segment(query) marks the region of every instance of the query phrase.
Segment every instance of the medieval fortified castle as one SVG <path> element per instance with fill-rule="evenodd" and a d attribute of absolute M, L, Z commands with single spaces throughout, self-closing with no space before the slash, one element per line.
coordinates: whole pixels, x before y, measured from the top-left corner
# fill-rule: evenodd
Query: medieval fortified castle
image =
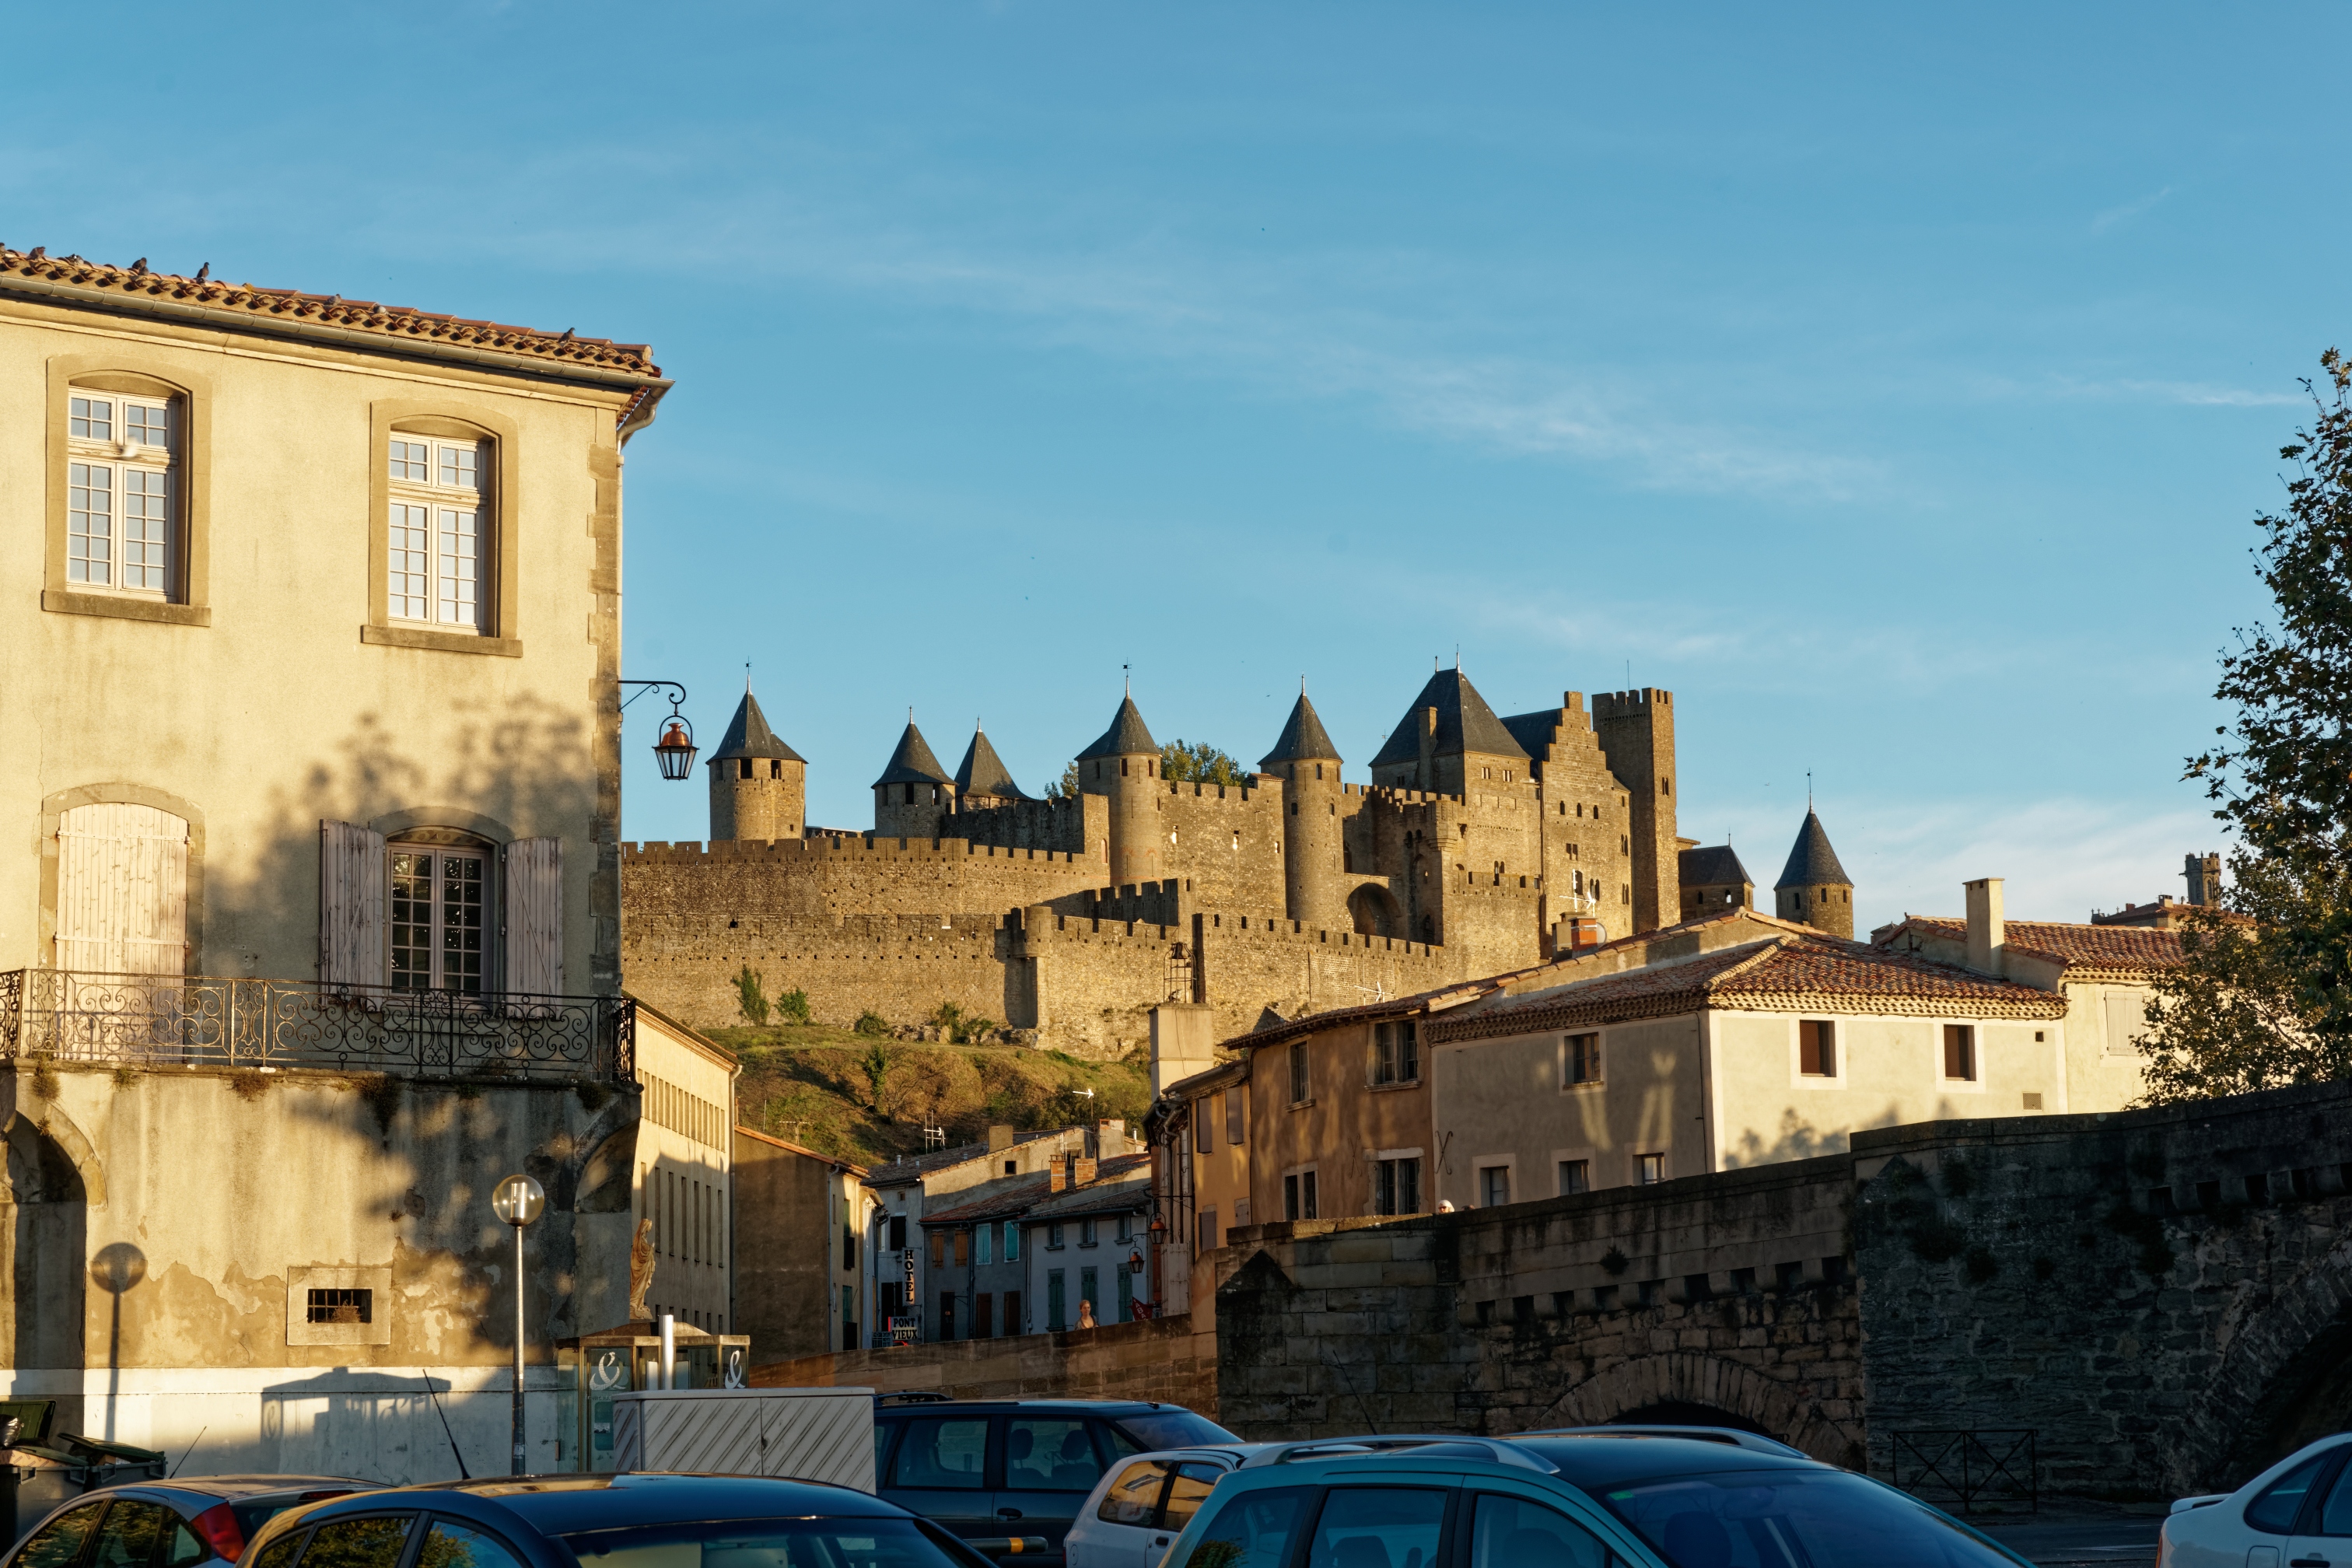
<path fill-rule="evenodd" d="M 1676 837 L 1673 696 L 1660 689 L 1564 696 L 1559 708 L 1499 718 L 1459 669 L 1433 674 L 1370 763 L 1370 786 L 1341 783 L 1341 758 L 1304 693 L 1248 785 L 1178 783 L 1160 777 L 1160 750 L 1130 697 L 1078 759 L 1075 798 L 1028 797 L 979 731 L 950 777 L 911 721 L 877 780 L 871 833 L 812 828 L 804 819 L 806 762 L 774 733 L 748 693 L 709 763 L 710 844 L 624 846 L 623 966 L 634 993 L 677 1017 L 713 1026 L 739 1018 L 734 977 L 748 964 L 773 992 L 802 988 L 819 1021 L 847 1025 L 869 1008 L 896 1023 L 916 1022 L 947 1001 L 1074 1055 L 1118 1056 L 1148 1037 L 1148 1009 L 1171 999 L 1211 1004 L 1219 1037 L 1238 1035 L 1265 1020 L 1421 991 L 1541 963 L 1555 952 L 1668 925 L 1708 904 L 1748 903 L 1751 885 L 1727 847 L 1696 849 Z M 1780 890 L 1780 906 L 1842 936 L 1852 934 L 1851 886 L 1810 816 Z"/>

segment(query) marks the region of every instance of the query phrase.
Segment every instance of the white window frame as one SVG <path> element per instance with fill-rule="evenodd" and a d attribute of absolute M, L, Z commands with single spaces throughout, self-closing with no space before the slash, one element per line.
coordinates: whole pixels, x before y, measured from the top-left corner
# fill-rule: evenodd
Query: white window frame
<path fill-rule="evenodd" d="M 486 995 L 498 990 L 497 890 L 495 853 L 479 845 L 397 839 L 386 845 L 385 928 L 388 952 L 403 924 L 394 919 L 401 894 L 396 879 L 399 858 L 411 855 L 428 855 L 434 858 L 427 909 L 425 985 L 407 979 L 387 960 L 385 977 L 392 989 L 406 991 L 449 991 L 467 996 Z M 468 858 L 479 867 L 478 972 L 472 984 L 450 985 L 445 963 L 446 904 L 444 873 L 449 858 Z"/>
<path fill-rule="evenodd" d="M 1370 1047 L 1366 1076 L 1369 1088 L 1410 1087 L 1420 1083 L 1422 1068 L 1417 1021 L 1409 1018 L 1379 1022 L 1370 1026 Z"/>
<path fill-rule="evenodd" d="M 1673 1179 L 1670 1163 L 1670 1150 L 1654 1150 L 1643 1152 L 1634 1152 L 1632 1155 L 1633 1166 L 1632 1170 L 1633 1184 L 1639 1186 L 1660 1184 Z M 1643 1161 L 1656 1160 L 1658 1173 L 1655 1183 L 1645 1181 L 1643 1175 Z"/>
<path fill-rule="evenodd" d="M 69 591 L 102 593 L 161 602 L 177 602 L 184 595 L 185 405 L 177 397 L 69 386 L 68 390 L 66 585 Z M 133 415 L 162 414 L 162 444 L 131 437 L 153 433 L 153 425 Z M 160 493 L 160 511 L 145 504 L 135 521 L 130 513 L 133 495 L 153 503 Z M 105 497 L 102 531 L 90 526 L 101 510 L 89 503 L 99 494 Z M 133 521 L 143 524 L 139 541 L 129 538 Z M 134 547 L 142 558 L 134 563 L 128 559 Z"/>
<path fill-rule="evenodd" d="M 493 631 L 497 528 L 493 479 L 497 443 L 486 437 L 470 440 L 394 429 L 376 459 L 385 465 L 389 513 L 385 521 L 384 583 L 387 620 L 394 624 L 428 626 L 462 635 L 488 636 Z"/>

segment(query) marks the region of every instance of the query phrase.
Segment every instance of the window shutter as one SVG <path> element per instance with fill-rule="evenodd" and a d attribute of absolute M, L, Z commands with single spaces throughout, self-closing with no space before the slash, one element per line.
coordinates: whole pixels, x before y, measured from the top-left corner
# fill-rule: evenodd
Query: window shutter
<path fill-rule="evenodd" d="M 70 808 L 60 815 L 56 948 L 58 968 L 92 973 L 163 975 L 183 975 L 186 967 L 188 826 L 184 820 L 162 809 L 123 803 L 100 803 Z"/>
<path fill-rule="evenodd" d="M 562 942 L 561 845 L 557 838 L 543 837 L 516 840 L 504 850 L 505 874 L 506 990 L 511 993 L 553 995 L 562 991 Z"/>
<path fill-rule="evenodd" d="M 386 852 L 385 837 L 357 824 L 320 821 L 320 977 L 323 984 L 380 986 L 385 983 L 384 913 Z"/>

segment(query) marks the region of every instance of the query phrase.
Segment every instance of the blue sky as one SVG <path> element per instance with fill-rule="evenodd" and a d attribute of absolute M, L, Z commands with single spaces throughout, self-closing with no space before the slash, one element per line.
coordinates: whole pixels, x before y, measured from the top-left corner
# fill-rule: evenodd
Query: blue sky
<path fill-rule="evenodd" d="M 2214 652 L 2265 607 L 2245 556 L 2319 350 L 2339 341 L 2345 230 L 2336 73 L 2352 27 L 2342 7 L 1989 6 L 1934 17 L 1845 8 L 941 4 L 773 7 L 434 5 L 122 8 L 96 77 L 88 16 L 47 7 L 10 18 L 0 240 L 652 343 L 677 388 L 627 455 L 627 666 L 688 682 L 706 741 L 724 727 L 748 660 L 770 719 L 811 761 L 812 818 L 857 827 L 908 704 L 950 767 L 976 717 L 1033 791 L 1108 722 L 1126 663 L 1156 735 L 1213 741 L 1251 762 L 1272 742 L 1302 673 L 1356 777 L 1436 658 L 1454 656 L 1503 712 L 1632 682 L 1676 691 L 1685 833 L 1734 844 L 1769 886 L 1802 816 L 1807 770 L 1867 921 L 1958 907 L 1964 876 L 2005 875 L 2012 914 L 2061 919 L 2179 889 L 2181 854 L 2220 843 L 2179 760 L 2211 733 Z M 656 780 L 644 703 L 631 710 L 626 836 L 698 838 L 704 792 Z"/>

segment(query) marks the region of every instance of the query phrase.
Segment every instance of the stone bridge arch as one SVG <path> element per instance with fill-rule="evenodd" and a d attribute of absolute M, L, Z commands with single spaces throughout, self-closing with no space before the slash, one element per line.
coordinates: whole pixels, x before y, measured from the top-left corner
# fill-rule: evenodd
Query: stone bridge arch
<path fill-rule="evenodd" d="M 1824 1461 L 1858 1468 L 1864 1460 L 1861 1432 L 1851 1432 L 1825 1415 L 1801 1387 L 1774 1378 L 1745 1363 L 1703 1353 L 1685 1352 L 1628 1359 L 1606 1368 L 1573 1385 L 1553 1404 L 1535 1426 L 1599 1426 L 1636 1414 L 1672 1415 L 1678 1424 L 1722 1424 L 1770 1436 Z"/>
<path fill-rule="evenodd" d="M 2267 1297 L 2250 1280 L 2246 1312 L 2227 1331 L 2221 1353 L 2196 1399 L 2173 1457 L 2173 1481 L 2179 1491 L 2199 1491 L 2236 1485 L 2315 1437 L 2352 1427 L 2352 1239 L 2341 1240 L 2286 1282 L 2274 1284 Z"/>

